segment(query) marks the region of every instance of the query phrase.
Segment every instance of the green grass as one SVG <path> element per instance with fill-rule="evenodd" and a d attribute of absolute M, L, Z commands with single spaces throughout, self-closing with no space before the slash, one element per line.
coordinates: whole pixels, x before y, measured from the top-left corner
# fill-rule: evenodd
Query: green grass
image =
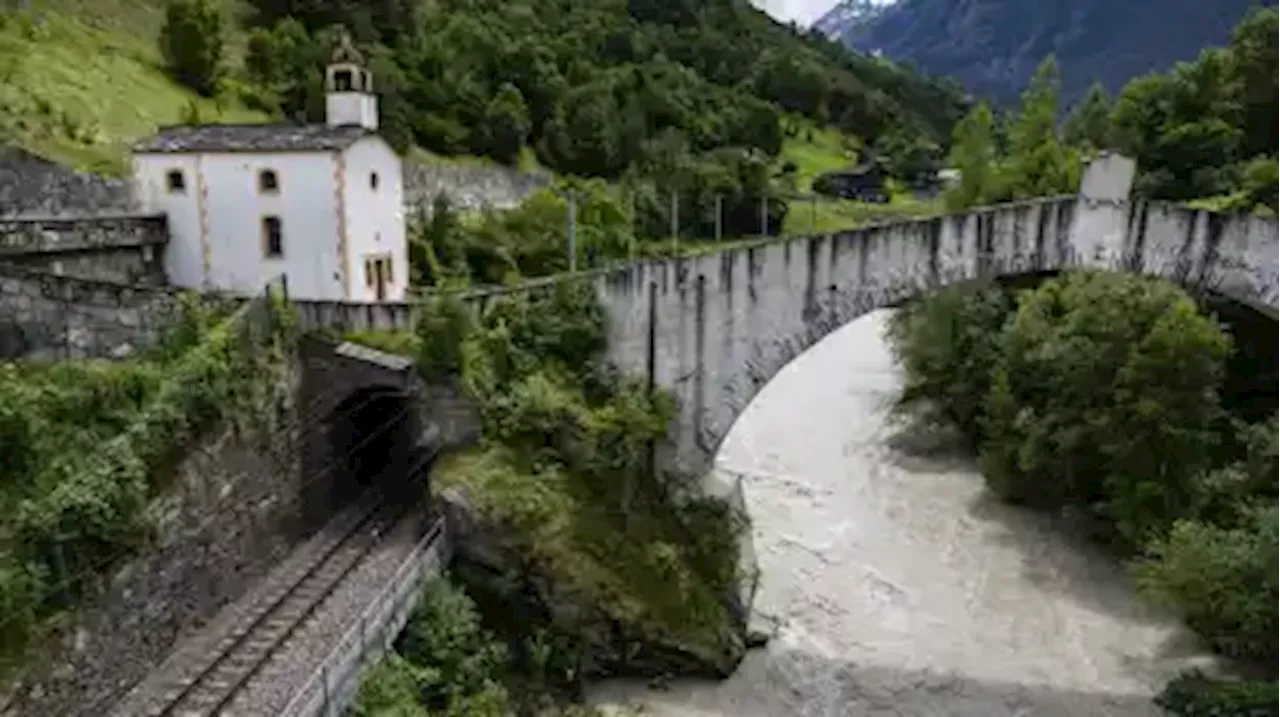
<path fill-rule="evenodd" d="M 121 174 L 128 168 L 126 144 L 153 131 L 157 125 L 179 122 L 189 103 L 195 103 L 205 121 L 234 122 L 266 121 L 266 116 L 229 103 L 223 107 L 180 86 L 163 73 L 157 39 L 163 16 L 161 0 L 34 0 L 29 10 L 0 13 L 0 137 L 9 136 L 17 145 L 81 169 Z"/>
<path fill-rule="evenodd" d="M 834 232 L 874 223 L 911 219 L 940 214 L 944 212 L 940 200 L 925 201 L 904 193 L 895 195 L 888 204 L 879 204 L 834 198 L 798 199 L 789 201 L 789 210 L 783 224 L 783 234 L 789 236 Z"/>
<path fill-rule="evenodd" d="M 853 148 L 860 144 L 856 138 L 847 136 L 834 129 L 818 127 L 807 120 L 787 117 L 783 124 L 796 136 L 785 138 L 778 162 L 778 168 L 789 162 L 795 166 L 795 190 L 802 193 L 809 192 L 816 177 L 824 173 L 848 167 L 856 162 L 858 156 Z"/>

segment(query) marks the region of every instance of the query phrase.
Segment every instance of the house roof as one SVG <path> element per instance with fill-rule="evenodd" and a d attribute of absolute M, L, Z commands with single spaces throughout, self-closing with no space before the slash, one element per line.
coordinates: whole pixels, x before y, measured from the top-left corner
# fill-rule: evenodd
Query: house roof
<path fill-rule="evenodd" d="M 246 152 L 335 151 L 344 149 L 363 137 L 375 135 L 373 131 L 361 126 L 331 126 L 324 124 L 277 123 L 273 124 L 219 124 L 162 126 L 154 135 L 134 143 L 132 148 L 135 153 Z"/>

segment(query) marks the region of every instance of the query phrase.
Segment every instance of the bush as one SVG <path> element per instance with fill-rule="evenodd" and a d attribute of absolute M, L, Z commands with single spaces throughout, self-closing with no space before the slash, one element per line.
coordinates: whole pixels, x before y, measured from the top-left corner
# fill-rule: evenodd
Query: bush
<path fill-rule="evenodd" d="M 1240 527 L 1225 528 L 1195 520 L 1178 521 L 1166 537 L 1155 541 L 1137 568 L 1140 585 L 1145 592 L 1180 612 L 1192 628 L 1206 637 L 1217 650 L 1230 656 L 1273 662 L 1277 659 L 1277 606 L 1280 601 L 1276 566 L 1280 558 L 1277 548 L 1277 507 L 1272 506 L 1248 508 Z"/>
<path fill-rule="evenodd" d="M 454 717 L 500 717 L 511 712 L 510 698 L 500 681 L 506 671 L 507 649 L 481 626 L 479 614 L 472 600 L 442 577 L 424 583 L 422 600 L 397 641 L 397 654 L 365 673 L 353 712 L 359 717 L 416 717 L 427 714 Z"/>
<path fill-rule="evenodd" d="M 893 315 L 888 326 L 887 338 L 905 374 L 905 384 L 899 402 L 900 409 L 919 409 L 940 412 L 968 436 L 976 437 L 991 382 L 991 367 L 997 362 L 1000 331 L 1012 307 L 1012 300 L 998 286 L 978 289 L 957 287 L 944 290 Z"/>
<path fill-rule="evenodd" d="M 1183 673 L 1169 683 L 1155 699 L 1157 705 L 1175 717 L 1274 717 L 1280 713 L 1277 707 L 1277 683 L 1273 681 L 1244 681 L 1215 679 L 1193 671 Z"/>
<path fill-rule="evenodd" d="M 991 375 L 992 385 L 982 419 L 982 466 L 992 488 L 1007 499 L 1056 507 L 1080 506 L 1101 518 L 1105 537 L 1124 549 L 1136 549 L 1192 510 L 1195 478 L 1209 466 L 1225 418 L 1217 397 L 1225 361 L 1231 351 L 1230 339 L 1181 289 L 1161 280 L 1095 272 L 1080 272 L 1053 279 L 1019 296 L 1017 312 L 1005 325 Z"/>
<path fill-rule="evenodd" d="M 227 18 L 218 0 L 169 0 L 160 37 L 161 48 L 167 67 L 175 79 L 205 96 L 214 96 L 225 71 L 224 65 Z"/>
<path fill-rule="evenodd" d="M 5 600 L 4 657 L 28 638 L 36 625 L 94 588 L 104 572 L 142 543 L 149 527 L 143 511 L 163 475 L 157 469 L 178 450 L 220 419 L 234 426 L 262 417 L 258 409 L 279 385 L 277 368 L 285 357 L 281 349 L 292 328 L 271 302 L 272 328 L 250 343 L 242 322 L 250 320 L 248 310 L 205 330 L 212 313 L 188 312 L 184 320 L 198 324 L 191 334 L 181 322 L 151 355 L 159 359 L 117 363 L 93 362 L 40 366 L 0 365 L 0 405 L 22 407 L 22 412 L 0 411 L 0 428 L 7 438 L 5 471 L 21 469 L 21 480 L 0 481 L 0 506 L 11 515 L 0 546 L 0 594 Z"/>

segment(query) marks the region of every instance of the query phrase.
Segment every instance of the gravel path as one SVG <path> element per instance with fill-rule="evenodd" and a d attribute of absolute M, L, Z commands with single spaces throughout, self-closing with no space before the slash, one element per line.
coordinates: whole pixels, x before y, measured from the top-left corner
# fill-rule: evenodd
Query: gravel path
<path fill-rule="evenodd" d="M 886 409 L 899 390 L 900 378 L 881 336 L 887 313 L 879 311 L 843 329 L 794 362 L 766 387 L 735 427 L 718 457 L 719 470 L 743 475 L 763 578 L 755 607 L 778 627 L 768 648 L 751 653 L 734 676 L 720 683 L 681 682 L 660 693 L 626 680 L 602 684 L 591 696 L 597 705 L 640 704 L 645 714 L 672 717 L 823 717 L 875 715 L 982 717 L 1103 715 L 1120 717 L 1157 715 L 1149 700 L 1154 690 L 1192 655 L 1189 638 L 1170 620 L 1144 613 L 1114 562 L 1079 544 L 1045 518 L 991 501 L 970 461 L 929 446 L 930 436 L 889 423 Z"/>
<path fill-rule="evenodd" d="M 226 717 L 275 717 L 283 711 L 298 689 L 304 686 L 323 660 L 379 594 L 411 552 L 418 539 L 423 536 L 428 524 L 426 517 L 421 511 L 415 511 L 412 515 L 399 523 L 342 583 L 277 650 L 227 707 Z"/>
<path fill-rule="evenodd" d="M 270 657 L 223 713 L 229 717 L 276 716 L 309 677 L 336 642 L 355 622 L 407 557 L 418 538 L 424 534 L 428 521 L 422 510 L 415 510 L 384 536 L 381 541 Z M 192 673 L 191 665 L 216 649 L 216 645 L 242 621 L 247 608 L 292 575 L 325 545 L 327 526 L 298 547 L 238 601 L 225 607 L 201 629 L 183 638 L 167 659 L 112 709 L 110 717 L 135 717 L 161 701 L 181 676 Z"/>

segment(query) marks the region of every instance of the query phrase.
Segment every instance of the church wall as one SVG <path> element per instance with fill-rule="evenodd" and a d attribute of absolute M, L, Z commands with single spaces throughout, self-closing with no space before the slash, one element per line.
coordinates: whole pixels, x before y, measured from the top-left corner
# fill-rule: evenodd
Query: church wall
<path fill-rule="evenodd" d="M 143 154 L 134 156 L 134 174 L 138 199 L 145 211 L 167 215 L 170 239 L 164 251 L 164 268 L 170 284 L 185 288 L 200 288 L 204 282 L 205 273 L 201 243 L 201 199 L 199 193 L 199 156 L 183 154 Z M 184 188 L 180 191 L 169 191 L 167 184 L 167 174 L 175 170 L 183 173 Z"/>
<path fill-rule="evenodd" d="M 269 154 L 233 153 L 204 155 L 204 178 L 208 185 L 209 239 L 211 246 L 210 275 L 213 285 L 247 293 L 256 292 L 277 276 L 288 273 L 290 295 L 300 298 L 341 298 L 338 264 L 334 153 L 313 152 L 280 152 Z M 267 258 L 262 218 L 276 215 L 282 222 L 283 257 Z M 279 179 L 277 192 L 259 192 L 259 171 L 273 169 Z"/>
<path fill-rule="evenodd" d="M 300 299 L 343 299 L 337 238 L 335 154 L 330 152 L 280 152 L 272 153 L 141 154 L 134 160 L 141 194 L 148 210 L 168 213 L 171 241 L 166 251 L 166 269 L 174 286 L 197 288 L 206 285 L 237 292 L 254 293 L 279 275 L 288 273 L 290 294 Z M 283 257 L 267 258 L 263 218 L 268 215 L 280 218 L 283 238 Z M 173 168 L 183 169 L 187 176 L 185 192 L 171 193 L 166 188 L 166 173 Z M 259 172 L 274 169 L 279 185 L 275 192 L 259 190 Z"/>
<path fill-rule="evenodd" d="M 400 160 L 389 146 L 379 139 L 369 137 L 354 144 L 346 151 L 344 192 L 346 199 L 346 212 L 350 301 L 376 301 L 376 289 L 366 275 L 365 261 L 370 258 L 390 255 L 392 275 L 386 290 L 385 300 L 398 301 L 403 299 L 408 283 L 408 261 L 405 234 L 402 175 Z M 372 185 L 371 174 L 377 172 L 377 188 Z"/>

